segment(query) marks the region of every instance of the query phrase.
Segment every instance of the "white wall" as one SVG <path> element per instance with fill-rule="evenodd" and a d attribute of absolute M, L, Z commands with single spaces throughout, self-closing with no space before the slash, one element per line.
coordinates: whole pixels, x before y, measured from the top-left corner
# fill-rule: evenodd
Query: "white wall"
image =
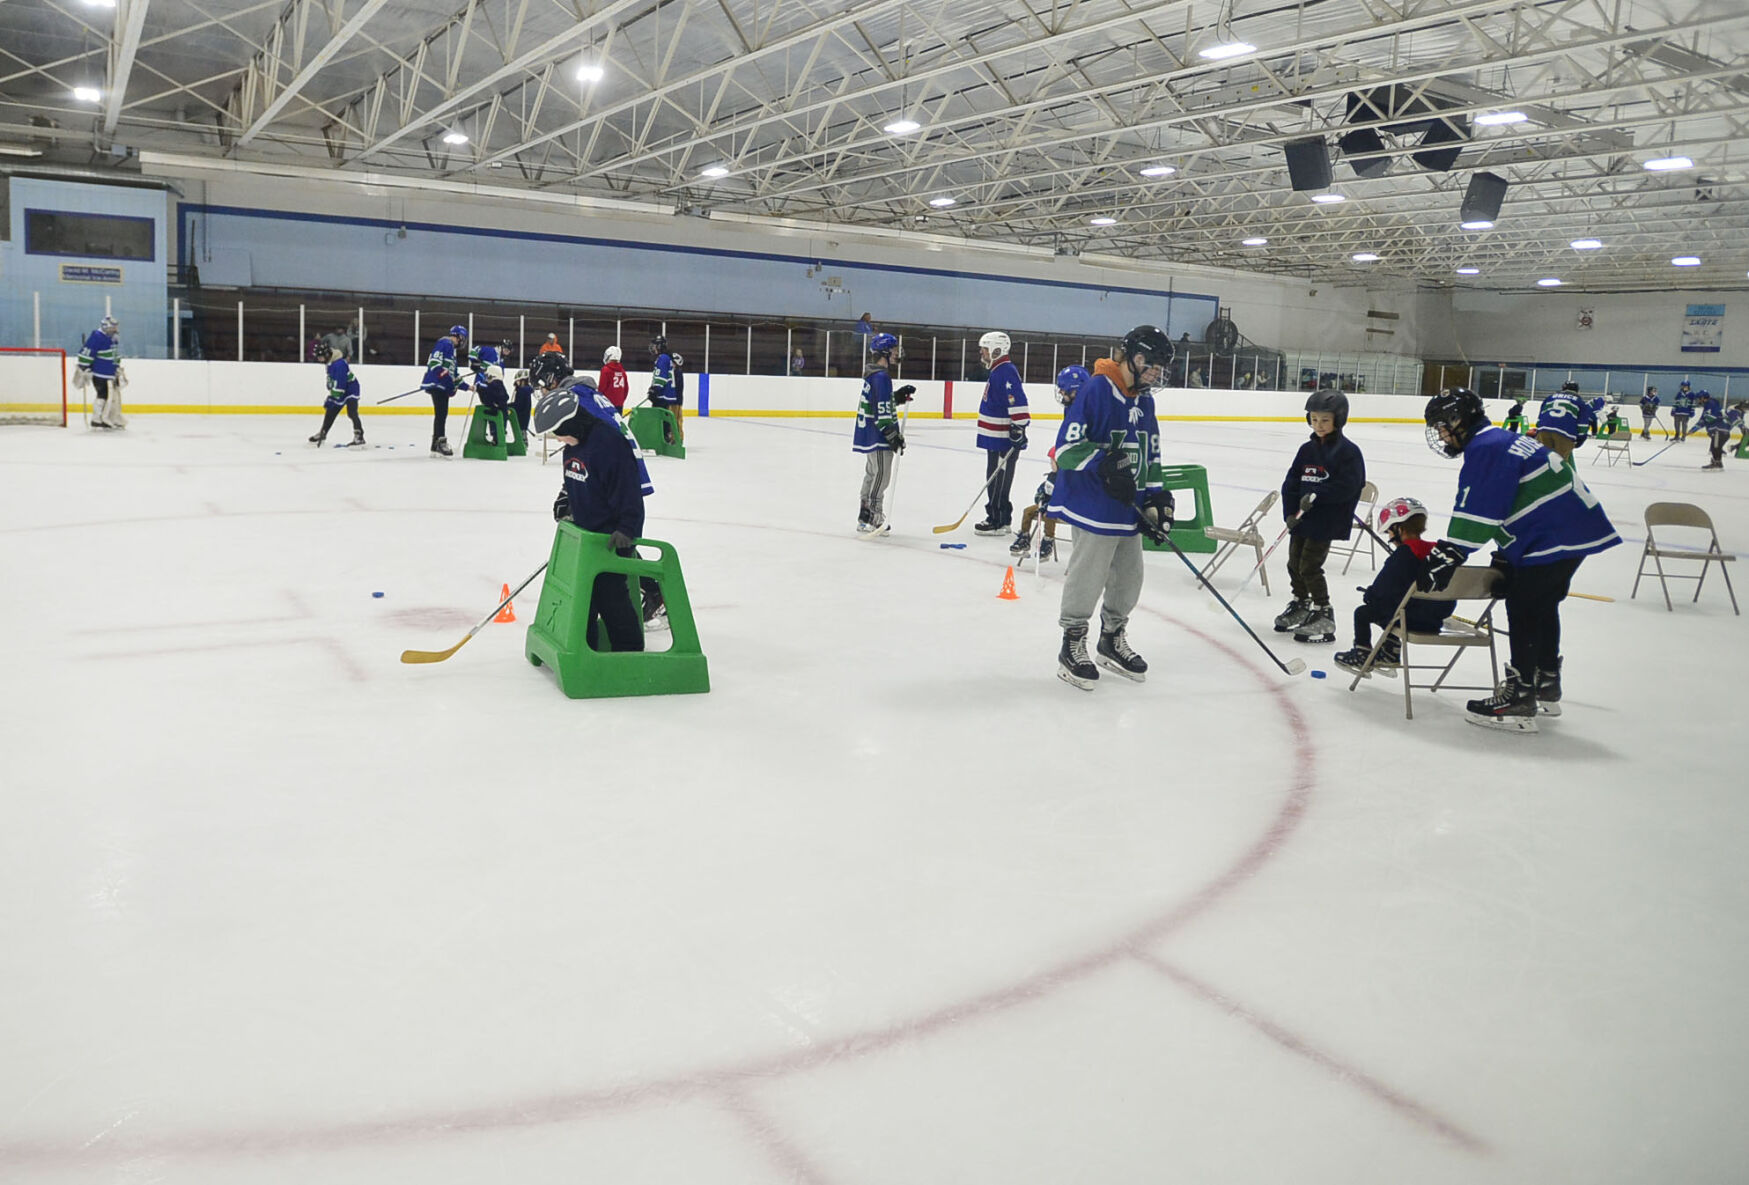
<path fill-rule="evenodd" d="M 1423 353 L 1428 357 L 1461 358 L 1480 364 L 1495 362 L 1627 367 L 1670 366 L 1702 370 L 1749 366 L 1749 291 L 1588 294 L 1565 288 L 1534 294 L 1501 294 L 1459 289 L 1450 292 L 1426 293 L 1417 302 Z M 1726 313 L 1723 348 L 1719 353 L 1683 353 L 1679 348 L 1684 311 L 1689 304 L 1724 304 Z M 1593 328 L 1579 328 L 1580 309 L 1593 309 Z"/>

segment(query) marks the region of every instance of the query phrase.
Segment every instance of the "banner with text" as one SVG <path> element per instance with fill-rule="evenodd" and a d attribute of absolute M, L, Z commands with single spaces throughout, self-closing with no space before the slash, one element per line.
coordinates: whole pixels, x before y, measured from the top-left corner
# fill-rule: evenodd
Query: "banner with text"
<path fill-rule="evenodd" d="M 1684 352 L 1720 352 L 1722 344 L 1723 325 L 1725 305 L 1687 305 L 1683 326 L 1680 349 Z"/>

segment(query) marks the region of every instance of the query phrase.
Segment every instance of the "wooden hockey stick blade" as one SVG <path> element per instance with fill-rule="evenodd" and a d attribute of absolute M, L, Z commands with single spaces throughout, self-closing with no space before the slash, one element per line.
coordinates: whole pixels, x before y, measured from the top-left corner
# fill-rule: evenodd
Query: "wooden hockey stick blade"
<path fill-rule="evenodd" d="M 487 616 L 478 623 L 455 645 L 443 651 L 404 650 L 399 661 L 405 664 L 426 664 L 442 662 L 452 656 L 485 627 L 531 583 L 547 569 L 549 561 L 544 563 L 504 598 L 499 603 Z"/>
<path fill-rule="evenodd" d="M 950 524 L 937 526 L 932 527 L 932 532 L 937 534 L 948 533 L 958 529 L 969 515 L 972 512 L 969 510 L 954 522 Z"/>
<path fill-rule="evenodd" d="M 1009 451 L 1000 459 L 995 470 L 985 479 L 967 510 L 952 524 L 933 527 L 932 532 L 938 534 L 949 533 L 959 528 L 976 507 L 979 498 L 984 496 L 992 482 L 1005 469 L 1013 451 Z"/>
<path fill-rule="evenodd" d="M 441 662 L 455 654 L 474 634 L 470 632 L 465 638 L 447 650 L 439 651 L 404 650 L 400 658 L 400 662 L 408 664 L 421 664 Z"/>
<path fill-rule="evenodd" d="M 1615 598 L 1609 596 L 1594 594 L 1590 594 L 1573 591 L 1569 591 L 1566 596 L 1577 598 L 1608 603 L 1615 603 Z"/>

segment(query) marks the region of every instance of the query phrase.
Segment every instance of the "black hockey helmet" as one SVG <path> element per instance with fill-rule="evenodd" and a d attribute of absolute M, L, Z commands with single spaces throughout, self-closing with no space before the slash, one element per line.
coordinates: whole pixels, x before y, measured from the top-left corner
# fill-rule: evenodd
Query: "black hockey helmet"
<path fill-rule="evenodd" d="M 649 343 L 652 357 L 666 351 L 668 345 L 667 340 L 664 334 L 657 334 L 652 336 Z"/>
<path fill-rule="evenodd" d="M 1478 430 L 1490 424 L 1481 398 L 1472 390 L 1462 387 L 1444 390 L 1430 399 L 1425 409 L 1426 438 L 1430 448 L 1442 457 L 1459 456 Z M 1440 427 L 1446 428 L 1454 443 L 1448 444 L 1439 437 Z"/>
<path fill-rule="evenodd" d="M 563 352 L 550 351 L 538 355 L 529 369 L 531 381 L 537 386 L 543 388 L 550 388 L 561 382 L 573 372 Z"/>
<path fill-rule="evenodd" d="M 1573 380 L 1568 380 L 1561 385 L 1560 392 L 1564 394 L 1569 393 L 1576 394 L 1580 392 L 1580 386 L 1578 382 Z"/>
<path fill-rule="evenodd" d="M 534 409 L 531 420 L 532 431 L 540 435 L 552 434 L 582 438 L 588 429 L 584 422 L 592 419 L 591 413 L 582 409 L 577 395 L 571 388 L 561 387 L 541 396 Z"/>
<path fill-rule="evenodd" d="M 1305 408 L 1308 425 L 1313 412 L 1333 413 L 1336 431 L 1340 432 L 1344 429 L 1349 413 L 1349 403 L 1345 394 L 1334 388 L 1324 388 L 1314 392 L 1306 401 Z"/>
<path fill-rule="evenodd" d="M 330 343 L 324 342 L 318 342 L 313 350 L 315 360 L 322 364 L 329 364 L 334 358 L 336 351 Z"/>
<path fill-rule="evenodd" d="M 1142 372 L 1146 369 L 1156 367 L 1164 374 L 1171 364 L 1175 355 L 1173 343 L 1163 330 L 1154 325 L 1140 325 L 1129 331 L 1122 340 L 1120 347 L 1121 359 L 1131 369 L 1139 383 Z M 1134 360 L 1138 354 L 1142 357 L 1142 366 L 1137 366 Z"/>

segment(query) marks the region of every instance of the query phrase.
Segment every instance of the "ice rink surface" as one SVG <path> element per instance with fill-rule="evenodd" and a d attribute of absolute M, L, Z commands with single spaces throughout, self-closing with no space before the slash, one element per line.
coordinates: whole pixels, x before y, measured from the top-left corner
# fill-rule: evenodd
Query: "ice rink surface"
<path fill-rule="evenodd" d="M 1411 722 L 1394 678 L 1348 687 L 1330 653 L 1267 629 L 1286 597 L 1281 559 L 1235 602 L 1270 645 L 1331 675 L 1286 679 L 1169 554 L 1153 554 L 1130 640 L 1153 666 L 1143 686 L 1107 674 L 1090 694 L 1054 678 L 1061 567 L 1019 574 L 1020 601 L 997 600 L 1009 541 L 930 533 L 963 510 L 983 472 L 970 421 L 911 423 L 885 541 L 854 537 L 860 466 L 846 420 L 689 420 L 687 460 L 654 459 L 648 534 L 679 546 L 714 686 L 706 696 L 569 702 L 522 653 L 537 588 L 444 664 L 405 666 L 401 650 L 447 648 L 548 554 L 556 465 L 430 459 L 424 420 L 367 418 L 373 448 L 313 449 L 310 417 L 136 417 L 126 433 L 0 428 L 0 589 L 8 636 L 0 692 L 0 1182 L 259 1183 L 1156 1183 L 1740 1182 L 1748 1159 L 1749 1037 L 1741 998 L 1749 960 L 1741 717 L 1748 645 L 1721 585 L 1668 613 L 1655 585 L 1628 600 L 1649 501 L 1695 501 L 1713 513 L 1727 550 L 1749 545 L 1749 462 L 1704 475 L 1699 439 L 1645 465 L 1582 468 L 1627 543 L 1581 566 L 1574 588 L 1617 600 L 1565 603 L 1566 713 L 1535 737 L 1491 733 L 1461 720 L 1464 693 L 1417 694 Z M 1217 522 L 1232 526 L 1280 479 L 1305 430 L 1290 424 L 1166 423 L 1166 459 L 1209 467 Z M 1443 528 L 1458 476 L 1409 426 L 1353 426 L 1382 494 L 1420 496 Z M 1343 646 L 1366 559 L 1331 580 Z M 1036 444 L 1015 485 L 1022 503 L 1044 471 Z"/>

